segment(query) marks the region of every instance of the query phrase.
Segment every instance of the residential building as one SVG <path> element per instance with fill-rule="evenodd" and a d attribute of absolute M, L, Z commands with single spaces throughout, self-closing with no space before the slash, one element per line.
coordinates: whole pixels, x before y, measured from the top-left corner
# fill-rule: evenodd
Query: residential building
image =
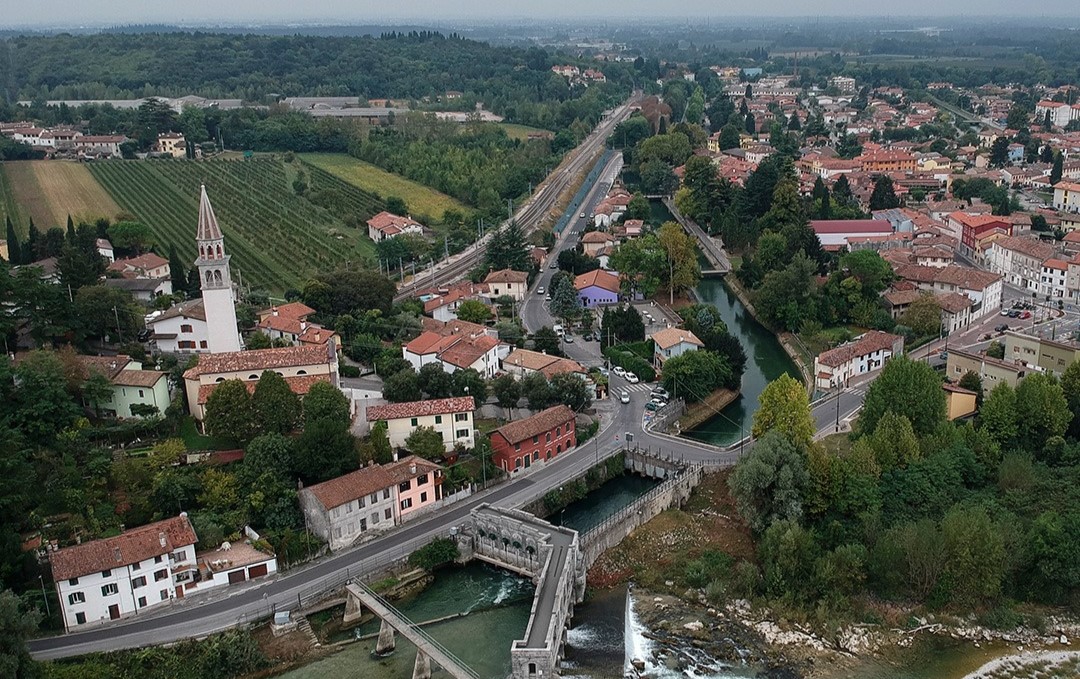
<path fill-rule="evenodd" d="M 1045 298 L 1048 297 L 1052 300 L 1072 299 L 1074 295 L 1069 294 L 1068 281 L 1069 262 L 1056 258 L 1050 258 L 1043 262 L 1038 288 L 1039 294 Z"/>
<path fill-rule="evenodd" d="M 184 386 L 190 413 L 200 424 L 204 421 L 206 402 L 216 386 L 224 381 L 234 379 L 241 380 L 252 393 L 263 371 L 269 370 L 277 373 L 283 377 L 293 392 L 302 397 L 316 382 L 323 381 L 339 387 L 337 350 L 331 342 L 325 345 L 313 345 L 220 353 L 211 353 L 200 356 L 198 363 L 183 374 Z"/>
<path fill-rule="evenodd" d="M 619 277 L 612 273 L 599 268 L 595 270 L 575 277 L 574 285 L 583 308 L 594 308 L 604 305 L 610 305 L 618 303 L 620 291 Z"/>
<path fill-rule="evenodd" d="M 540 352 L 523 349 L 516 349 L 502 360 L 502 370 L 520 379 L 524 378 L 530 374 L 538 372 L 550 378 L 557 374 L 566 373 L 576 374 L 583 378 L 587 375 L 585 368 L 579 363 L 571 359 L 559 357 Z"/>
<path fill-rule="evenodd" d="M 951 421 L 972 415 L 977 411 L 977 392 L 968 390 L 947 382 L 941 385 L 946 394 L 947 419 Z"/>
<path fill-rule="evenodd" d="M 935 294 L 935 299 L 941 309 L 941 326 L 944 333 L 949 335 L 970 325 L 972 319 L 971 312 L 973 305 L 972 299 L 965 294 L 953 292 Z"/>
<path fill-rule="evenodd" d="M 591 257 L 597 257 L 599 253 L 615 246 L 615 240 L 611 234 L 601 231 L 592 231 L 582 235 L 581 240 L 584 254 Z"/>
<path fill-rule="evenodd" d="M 70 630 L 89 623 L 117 619 L 183 596 L 186 588 L 195 583 L 195 576 L 198 571 L 194 546 L 198 539 L 186 515 L 176 517 L 132 529 L 114 537 L 86 542 L 49 553 L 49 559 L 66 630 Z"/>
<path fill-rule="evenodd" d="M 528 288 L 528 273 L 520 272 L 509 269 L 488 273 L 483 282 L 488 286 L 488 292 L 491 298 L 495 299 L 502 296 L 509 296 L 519 302 L 524 301 Z"/>
<path fill-rule="evenodd" d="M 375 215 L 366 222 L 368 226 L 368 234 L 372 241 L 377 242 L 403 234 L 423 235 L 423 225 L 409 217 L 403 217 L 384 211 Z"/>
<path fill-rule="evenodd" d="M 72 142 L 77 153 L 84 156 L 117 157 L 121 156 L 120 146 L 130 140 L 126 137 L 121 135 L 82 135 L 75 138 Z"/>
<path fill-rule="evenodd" d="M 1036 105 L 1034 123 L 1040 125 L 1043 123 L 1047 114 L 1050 114 L 1051 123 L 1057 127 L 1064 128 L 1073 120 L 1080 119 L 1080 104 L 1075 105 L 1071 105 L 1067 103 L 1050 101 L 1039 101 Z"/>
<path fill-rule="evenodd" d="M 203 299 L 199 298 L 175 304 L 167 310 L 156 315 L 147 316 L 146 325 L 153 333 L 151 338 L 163 353 L 209 353 L 208 332 Z"/>
<path fill-rule="evenodd" d="M 856 92 L 856 82 L 855 78 L 843 76 L 834 76 L 828 79 L 829 87 L 835 87 L 839 92 L 847 94 L 852 94 Z"/>
<path fill-rule="evenodd" d="M 967 295 L 973 302 L 970 314 L 972 322 L 988 313 L 995 313 L 1002 305 L 1002 276 L 994 273 L 954 264 L 943 267 L 934 267 L 904 264 L 894 268 L 899 279 L 914 283 L 919 289 L 939 293 L 959 293 Z"/>
<path fill-rule="evenodd" d="M 168 278 L 161 279 L 141 278 L 105 278 L 103 282 L 105 286 L 124 290 L 130 293 L 134 299 L 149 305 L 157 298 L 172 293 L 172 281 Z"/>
<path fill-rule="evenodd" d="M 853 341 L 822 353 L 815 360 L 816 385 L 818 389 L 834 389 L 845 384 L 855 377 L 879 370 L 891 356 L 902 354 L 904 341 L 902 336 L 871 330 Z"/>
<path fill-rule="evenodd" d="M 1040 372 L 1048 372 L 1060 377 L 1071 363 L 1080 357 L 1080 344 L 1067 339 L 1055 340 L 1010 330 L 1005 332 L 1005 359 Z"/>
<path fill-rule="evenodd" d="M 1074 213 L 1080 213 L 1080 183 L 1062 181 L 1054 185 L 1053 207 L 1061 212 Z"/>
<path fill-rule="evenodd" d="M 388 404 L 368 407 L 364 416 L 370 425 L 380 422 L 386 424 L 389 443 L 396 448 L 405 448 L 408 437 L 420 427 L 432 428 L 441 435 L 446 453 L 458 446 L 469 448 L 475 447 L 473 414 L 475 410 L 475 402 L 472 396 L 431 400 Z"/>
<path fill-rule="evenodd" d="M 110 396 L 99 403 L 88 403 L 105 414 L 120 418 L 141 418 L 151 413 L 136 414 L 131 411 L 134 406 L 137 412 L 150 408 L 157 409 L 155 414 L 163 415 L 170 404 L 170 397 L 167 374 L 163 372 L 143 370 L 142 364 L 125 355 L 120 354 L 115 356 L 77 356 L 78 360 L 87 371 L 88 376 L 92 373 L 100 374 L 108 380 L 112 388 Z"/>
<path fill-rule="evenodd" d="M 225 249 L 224 239 L 204 185 L 200 189 L 200 202 L 197 233 L 197 247 L 199 255 L 195 262 L 199 275 L 207 327 L 208 348 L 211 353 L 231 353 L 240 351 L 241 345 L 234 304 L 234 296 L 230 272 L 230 256 Z"/>
<path fill-rule="evenodd" d="M 969 258 L 975 258 L 982 242 L 995 232 L 1006 235 L 1011 236 L 1013 232 L 1012 224 L 1005 219 L 991 215 L 973 214 L 958 211 L 950 214 L 947 223 L 953 237 L 959 240 L 959 249 L 961 254 Z"/>
<path fill-rule="evenodd" d="M 283 305 L 271 307 L 258 313 L 257 329 L 264 333 L 272 340 L 283 340 L 294 346 L 305 345 L 325 345 L 329 342 L 333 342 L 335 346 L 340 347 L 340 338 L 335 331 L 324 328 L 318 324 L 308 321 L 308 317 L 315 313 L 315 310 L 300 302 L 291 302 Z"/>
<path fill-rule="evenodd" d="M 127 259 L 115 260 L 107 266 L 107 271 L 117 273 L 125 278 L 163 279 L 171 279 L 171 270 L 168 260 L 154 253 L 146 253 Z M 168 293 L 171 294 L 171 284 Z"/>
<path fill-rule="evenodd" d="M 402 523 L 404 517 L 436 506 L 442 499 L 443 470 L 440 466 L 415 456 L 384 465 L 371 464 L 348 474 L 300 490 L 298 496 L 307 529 L 327 542 L 332 551 L 348 547 L 360 540 L 370 539 Z"/>
<path fill-rule="evenodd" d="M 1033 292 L 1038 292 L 1041 282 L 1044 262 L 1057 254 L 1054 246 L 1036 239 L 1009 236 L 992 241 L 986 257 L 989 270 L 1002 276 L 1011 284 Z"/>
<path fill-rule="evenodd" d="M 444 335 L 430 331 L 426 331 L 418 337 L 402 347 L 402 356 L 417 370 L 430 363 L 441 363 L 445 372 L 452 373 L 460 369 L 473 369 L 486 379 L 493 378 L 499 368 L 500 362 L 509 352 L 509 345 L 487 334 L 460 334 Z"/>
<path fill-rule="evenodd" d="M 947 355 L 946 378 L 958 382 L 967 372 L 972 372 L 978 375 L 982 381 L 984 392 L 988 393 L 1000 383 L 1008 384 L 1012 387 L 1016 386 L 1025 375 L 1028 370 L 1023 365 L 1012 361 L 997 359 L 988 356 L 983 352 L 972 352 L 951 347 Z"/>
<path fill-rule="evenodd" d="M 99 255 L 100 255 L 111 264 L 111 263 L 115 261 L 114 248 L 109 240 L 102 238 L 98 238 L 95 242 L 96 249 Z"/>
<path fill-rule="evenodd" d="M 810 226 L 817 236 L 823 248 L 827 250 L 836 250 L 847 247 L 849 238 L 862 238 L 872 236 L 880 237 L 885 236 L 890 236 L 894 233 L 892 224 L 886 220 L 810 220 Z"/>
<path fill-rule="evenodd" d="M 424 303 L 424 313 L 437 320 L 447 322 L 457 320 L 456 312 L 462 303 L 469 300 L 474 300 L 486 303 L 490 298 L 489 286 L 485 284 L 474 284 L 470 282 L 438 290 L 436 294 L 428 296 Z"/>
<path fill-rule="evenodd" d="M 185 158 L 187 151 L 187 145 L 185 137 L 182 133 L 170 132 L 159 133 L 154 148 L 155 152 L 175 158 Z"/>
<path fill-rule="evenodd" d="M 861 171 L 869 173 L 916 172 L 917 162 L 915 156 L 908 152 L 887 150 L 879 150 L 866 153 L 855 159 L 861 162 Z"/>
<path fill-rule="evenodd" d="M 510 473 L 516 473 L 529 468 L 534 464 L 543 463 L 576 446 L 575 413 L 565 405 L 560 404 L 525 419 L 512 422 L 491 432 L 490 436 L 493 452 L 493 461 L 498 467 Z"/>
<path fill-rule="evenodd" d="M 655 333 L 650 336 L 654 344 L 654 357 L 653 362 L 656 369 L 660 370 L 667 359 L 700 349 L 704 347 L 703 342 L 698 338 L 691 331 L 677 328 L 666 328 Z"/>

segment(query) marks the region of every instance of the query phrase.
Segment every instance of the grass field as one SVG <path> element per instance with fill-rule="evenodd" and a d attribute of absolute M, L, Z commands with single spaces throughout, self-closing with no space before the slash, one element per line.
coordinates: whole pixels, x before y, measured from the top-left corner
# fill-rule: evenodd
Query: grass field
<path fill-rule="evenodd" d="M 362 227 L 367 218 L 384 208 L 381 199 L 315 167 L 310 174 L 311 190 L 306 197 L 295 194 L 282 160 L 265 158 L 246 160 L 202 160 L 108 161 L 89 165 L 90 173 L 123 209 L 151 228 L 162 255 L 174 246 L 185 261 L 194 261 L 200 183 L 205 183 L 233 260 L 233 277 L 242 279 L 246 286 L 279 293 L 285 289 L 299 287 L 311 274 L 374 258 L 374 246 Z"/>
<path fill-rule="evenodd" d="M 18 234 L 22 236 L 27 233 L 27 219 L 14 199 L 13 193 L 9 182 L 4 171 L 4 164 L 0 163 L 0 221 L 10 218 Z"/>
<path fill-rule="evenodd" d="M 112 219 L 122 210 L 119 206 L 94 178 L 86 164 L 58 161 L 16 161 L 3 163 L 5 205 L 16 205 L 19 234 L 25 233 L 29 223 L 23 221 L 32 217 L 38 230 L 43 232 L 52 227 L 64 227 L 69 215 L 77 222 L 81 219 L 89 222 L 101 217 Z"/>
<path fill-rule="evenodd" d="M 376 194 L 384 199 L 391 196 L 395 196 L 404 200 L 414 218 L 426 217 L 430 220 L 441 220 L 444 212 L 449 208 L 468 213 L 470 209 L 459 201 L 436 190 L 387 171 L 344 154 L 301 154 L 301 158 L 307 163 L 330 173 L 348 182 L 361 190 Z"/>
<path fill-rule="evenodd" d="M 518 124 L 506 123 L 499 123 L 499 126 L 504 129 L 509 137 L 523 141 L 527 140 L 529 134 L 534 133 L 544 134 L 548 136 L 553 136 L 552 132 L 538 128 Z"/>

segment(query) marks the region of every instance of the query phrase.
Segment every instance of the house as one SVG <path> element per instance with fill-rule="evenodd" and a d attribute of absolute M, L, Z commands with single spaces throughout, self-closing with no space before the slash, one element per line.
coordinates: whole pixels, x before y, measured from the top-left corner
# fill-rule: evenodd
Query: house
<path fill-rule="evenodd" d="M 109 240 L 102 238 L 98 238 L 95 242 L 97 253 L 111 264 L 115 261 L 114 248 Z"/>
<path fill-rule="evenodd" d="M 151 408 L 157 409 L 155 414 L 163 415 L 170 404 L 167 374 L 163 372 L 143 370 L 142 364 L 125 355 L 120 354 L 115 356 L 78 356 L 77 358 L 88 374 L 95 373 L 103 375 L 109 382 L 112 387 L 112 395 L 96 404 L 90 404 L 106 414 L 119 418 L 139 418 L 147 416 L 142 412 Z M 140 414 L 132 413 L 133 407 Z"/>
<path fill-rule="evenodd" d="M 1043 269 L 1043 263 L 1057 254 L 1054 246 L 1035 239 L 1009 236 L 997 239 L 992 242 L 986 256 L 986 262 L 989 269 L 1005 278 L 1011 284 L 1036 293 L 1039 290 Z"/>
<path fill-rule="evenodd" d="M 458 334 L 444 335 L 430 331 L 426 331 L 418 337 L 402 347 L 402 356 L 418 371 L 428 363 L 441 363 L 445 372 L 452 373 L 460 369 L 473 369 L 486 379 L 492 378 L 498 370 L 500 362 L 509 352 L 509 345 L 487 334 Z"/>
<path fill-rule="evenodd" d="M 582 306 L 586 308 L 593 308 L 603 305 L 617 304 L 619 298 L 620 286 L 618 277 L 610 272 L 601 269 L 597 269 L 575 277 L 574 286 L 577 291 Z"/>
<path fill-rule="evenodd" d="M 1068 182 L 1061 181 L 1054 185 L 1053 207 L 1061 212 L 1074 213 L 1080 213 L 1080 183 Z"/>
<path fill-rule="evenodd" d="M 996 231 L 1011 237 L 1013 230 L 1012 224 L 1003 218 L 990 215 L 976 214 L 961 211 L 957 211 L 948 215 L 947 225 L 951 231 L 951 235 L 959 240 L 961 254 L 969 258 L 975 257 L 980 245 Z"/>
<path fill-rule="evenodd" d="M 174 158 L 183 158 L 186 156 L 187 146 L 185 138 L 182 133 L 170 132 L 160 133 L 154 146 L 154 151 L 160 154 L 172 156 Z"/>
<path fill-rule="evenodd" d="M 528 287 L 528 273 L 508 269 L 493 271 L 486 276 L 483 283 L 487 285 L 489 295 L 494 299 L 503 296 L 509 296 L 519 302 L 524 301 Z"/>
<path fill-rule="evenodd" d="M 935 295 L 935 299 L 941 309 L 941 322 L 944 333 L 948 335 L 969 326 L 971 322 L 971 311 L 973 303 L 970 297 L 963 293 L 950 292 Z"/>
<path fill-rule="evenodd" d="M 152 331 L 151 338 L 163 353 L 208 353 L 208 330 L 203 300 L 200 298 L 176 304 L 155 317 L 147 316 L 146 327 Z"/>
<path fill-rule="evenodd" d="M 420 427 L 432 428 L 442 436 L 445 451 L 449 452 L 460 446 L 471 448 L 475 447 L 473 413 L 475 409 L 475 402 L 472 396 L 389 404 L 368 407 L 365 414 L 366 420 L 373 425 L 378 422 L 385 423 L 390 444 L 396 448 L 405 448 L 408 437 Z"/>
<path fill-rule="evenodd" d="M 976 403 L 977 399 L 977 393 L 973 391 L 965 389 L 950 383 L 946 382 L 941 385 L 946 394 L 947 418 L 950 421 L 971 415 L 975 413 L 977 409 Z"/>
<path fill-rule="evenodd" d="M 121 156 L 120 146 L 130 140 L 126 137 L 121 135 L 82 135 L 74 139 L 72 143 L 76 152 L 85 156 L 116 157 Z"/>
<path fill-rule="evenodd" d="M 822 353 L 815 360 L 816 385 L 818 389 L 833 389 L 845 384 L 851 379 L 880 369 L 891 356 L 902 354 L 904 341 L 902 336 L 871 330 L 853 341 Z"/>
<path fill-rule="evenodd" d="M 530 468 L 534 463 L 543 463 L 576 446 L 575 414 L 567 405 L 560 404 L 525 419 L 512 422 L 491 432 L 490 436 L 493 452 L 493 462 L 504 471 L 514 473 Z"/>
<path fill-rule="evenodd" d="M 973 321 L 988 313 L 994 313 L 1000 308 L 1002 300 L 1002 276 L 994 273 L 954 264 L 943 267 L 933 267 L 910 264 L 903 264 L 895 267 L 896 277 L 914 284 L 920 289 L 936 293 L 949 293 L 954 292 L 967 295 L 972 301 L 971 320 Z"/>
<path fill-rule="evenodd" d="M 1038 287 L 1039 294 L 1054 300 L 1061 300 L 1074 297 L 1070 292 L 1068 285 L 1069 262 L 1056 258 L 1048 258 L 1042 265 L 1041 274 Z"/>
<path fill-rule="evenodd" d="M 404 517 L 435 507 L 442 497 L 443 470 L 440 466 L 415 456 L 410 456 L 394 463 L 382 465 L 372 464 L 345 475 L 299 490 L 298 497 L 307 529 L 326 541 L 332 551 L 351 546 L 357 541 L 372 538 L 402 523 Z"/>
<path fill-rule="evenodd" d="M 886 150 L 877 150 L 862 155 L 856 158 L 860 163 L 863 172 L 875 174 L 897 172 L 915 172 L 917 165 L 916 158 L 910 153 L 902 151 Z"/>
<path fill-rule="evenodd" d="M 614 247 L 615 241 L 611 234 L 600 231 L 592 231 L 582 235 L 581 240 L 584 254 L 591 257 L 597 257 L 600 252 L 606 249 Z"/>
<path fill-rule="evenodd" d="M 1064 338 L 1057 340 L 1026 334 L 1009 329 L 1005 334 L 1005 359 L 1036 371 L 1050 373 L 1060 378 L 1068 366 L 1080 357 L 1080 344 Z"/>
<path fill-rule="evenodd" d="M 817 236 L 823 248 L 829 250 L 837 250 L 848 246 L 849 239 L 860 238 L 874 236 L 878 237 L 891 236 L 894 232 L 892 224 L 886 220 L 810 220 L 810 226 Z"/>
<path fill-rule="evenodd" d="M 126 278 L 163 279 L 171 279 L 171 272 L 168 260 L 154 253 L 146 253 L 127 259 L 115 260 L 107 267 L 107 271 L 117 273 Z"/>
<path fill-rule="evenodd" d="M 89 623 L 116 619 L 168 601 L 174 597 L 182 599 L 186 586 L 194 584 L 197 565 L 194 546 L 198 539 L 186 515 L 182 515 L 126 531 L 117 536 L 86 542 L 49 553 L 49 560 L 61 608 L 65 629 L 70 630 Z"/>
<path fill-rule="evenodd" d="M 403 234 L 410 234 L 423 235 L 423 225 L 409 217 L 403 217 L 384 211 L 367 220 L 368 234 L 372 241 L 377 242 Z"/>
<path fill-rule="evenodd" d="M 257 328 L 272 340 L 283 340 L 294 346 L 305 345 L 325 345 L 329 342 L 333 342 L 335 346 L 340 347 L 340 338 L 335 331 L 324 328 L 318 324 L 308 321 L 308 317 L 316 311 L 301 302 L 292 302 L 260 311 L 258 315 Z"/>
<path fill-rule="evenodd" d="M 986 394 L 1000 383 L 1005 383 L 1015 388 L 1028 371 L 1024 365 L 1012 361 L 997 359 L 988 356 L 983 352 L 977 353 L 951 347 L 947 356 L 946 373 L 947 379 L 957 381 L 970 371 L 980 376 Z"/>
<path fill-rule="evenodd" d="M 502 360 L 502 369 L 520 379 L 536 372 L 541 373 L 550 379 L 556 374 L 567 373 L 577 374 L 583 378 L 587 375 L 585 368 L 579 363 L 570 359 L 549 355 L 545 353 L 522 349 L 516 349 Z"/>
<path fill-rule="evenodd" d="M 137 300 L 149 305 L 157 298 L 172 293 L 172 284 L 170 279 L 142 278 L 106 278 L 103 283 L 108 287 L 116 288 L 127 291 Z"/>
<path fill-rule="evenodd" d="M 489 299 L 489 287 L 485 284 L 477 284 L 467 283 L 447 288 L 440 289 L 437 294 L 430 296 L 424 303 L 424 313 L 439 321 L 449 322 L 457 319 L 457 310 L 463 302 L 471 300 L 482 301 Z"/>
<path fill-rule="evenodd" d="M 704 347 L 703 342 L 688 330 L 676 328 L 666 328 L 651 335 L 654 345 L 654 366 L 657 370 L 661 370 L 664 362 L 668 359 L 690 351 L 695 351 Z"/>
<path fill-rule="evenodd" d="M 185 392 L 190 412 L 201 425 L 205 416 L 205 404 L 216 386 L 224 381 L 234 379 L 241 380 L 252 393 L 263 371 L 270 370 L 282 376 L 293 392 L 302 397 L 310 390 L 311 386 L 320 381 L 339 386 L 337 350 L 332 342 L 325 345 L 306 345 L 291 347 L 205 354 L 200 356 L 197 364 L 183 374 Z"/>

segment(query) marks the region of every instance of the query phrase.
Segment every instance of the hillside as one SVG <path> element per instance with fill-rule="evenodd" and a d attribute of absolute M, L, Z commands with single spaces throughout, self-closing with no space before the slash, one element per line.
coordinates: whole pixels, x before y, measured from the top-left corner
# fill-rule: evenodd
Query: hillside
<path fill-rule="evenodd" d="M 291 183 L 296 171 L 281 160 L 259 158 L 250 160 L 162 161 L 110 161 L 89 165 L 90 172 L 123 209 L 151 227 L 163 254 L 174 245 L 185 260 L 194 260 L 199 184 L 205 182 L 236 267 L 246 285 L 277 292 L 300 286 L 308 275 L 374 257 L 374 247 L 361 226 L 368 217 L 384 208 L 380 199 L 326 173 L 313 170 L 305 196 L 297 196 Z"/>

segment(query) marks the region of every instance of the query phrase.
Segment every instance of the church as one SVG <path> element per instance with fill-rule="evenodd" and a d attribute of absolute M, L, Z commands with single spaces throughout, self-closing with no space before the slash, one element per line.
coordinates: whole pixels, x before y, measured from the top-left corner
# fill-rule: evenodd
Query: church
<path fill-rule="evenodd" d="M 271 370 L 283 376 L 293 391 L 303 397 L 315 382 L 324 381 L 340 388 L 336 342 L 310 345 L 243 351 L 238 329 L 230 270 L 230 257 L 205 187 L 201 189 L 197 236 L 198 256 L 195 262 L 200 277 L 203 314 L 205 318 L 207 353 L 200 354 L 196 365 L 184 373 L 184 387 L 190 413 L 202 426 L 207 399 L 219 383 L 232 379 L 241 380 L 252 393 L 263 371 Z"/>

